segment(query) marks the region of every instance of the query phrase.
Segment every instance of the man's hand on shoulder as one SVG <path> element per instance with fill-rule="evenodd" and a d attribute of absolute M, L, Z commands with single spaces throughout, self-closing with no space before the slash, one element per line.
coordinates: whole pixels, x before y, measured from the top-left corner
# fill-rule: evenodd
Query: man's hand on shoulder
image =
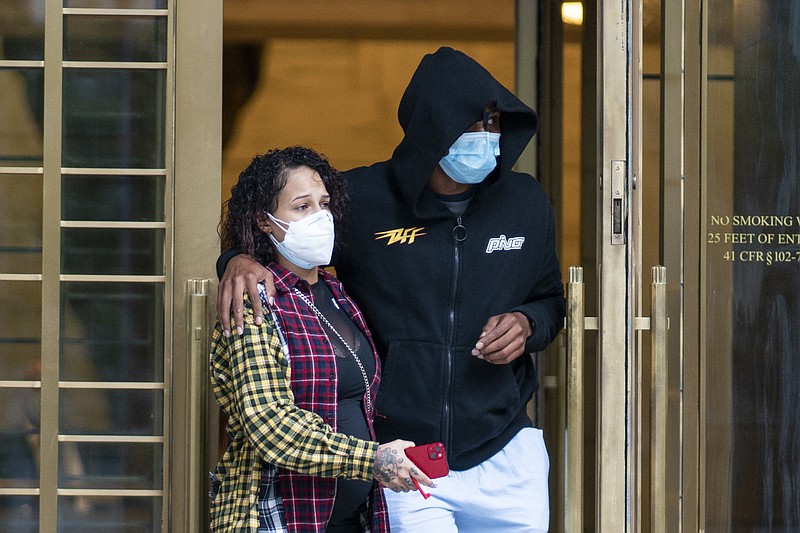
<path fill-rule="evenodd" d="M 225 335 L 229 337 L 231 330 L 231 312 L 234 316 L 234 324 L 239 334 L 243 331 L 243 312 L 244 292 L 248 293 L 252 303 L 256 324 L 260 325 L 263 320 L 264 312 L 257 288 L 258 282 L 264 282 L 268 301 L 273 303 L 275 292 L 272 274 L 264 266 L 247 254 L 240 254 L 231 258 L 219 283 L 217 299 L 217 318 L 222 325 Z"/>

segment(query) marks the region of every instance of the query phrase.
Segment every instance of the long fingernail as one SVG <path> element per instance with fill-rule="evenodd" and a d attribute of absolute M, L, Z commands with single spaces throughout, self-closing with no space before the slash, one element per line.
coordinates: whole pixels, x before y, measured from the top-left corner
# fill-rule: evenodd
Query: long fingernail
<path fill-rule="evenodd" d="M 239 326 L 237 326 L 236 331 L 237 329 L 237 334 L 241 336 L 243 333 L 243 328 Z"/>
<path fill-rule="evenodd" d="M 269 301 L 269 305 L 272 306 L 274 305 L 275 300 L 274 296 L 270 296 L 268 300 Z"/>
<path fill-rule="evenodd" d="M 231 334 L 230 330 L 224 330 L 224 332 L 223 332 L 225 336 L 226 337 L 230 337 L 231 335 Z"/>
<path fill-rule="evenodd" d="M 262 323 L 262 317 L 259 315 L 258 314 L 255 318 L 255 324 L 260 326 Z"/>

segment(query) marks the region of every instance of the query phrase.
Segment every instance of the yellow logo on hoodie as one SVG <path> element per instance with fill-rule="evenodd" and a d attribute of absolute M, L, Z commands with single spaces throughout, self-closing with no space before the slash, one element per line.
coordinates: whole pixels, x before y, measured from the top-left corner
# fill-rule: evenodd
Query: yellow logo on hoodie
<path fill-rule="evenodd" d="M 422 227 L 414 227 L 410 228 L 401 228 L 380 232 L 375 232 L 376 240 L 383 239 L 388 239 L 387 246 L 397 243 L 404 244 L 412 244 L 416 238 L 426 234 L 421 232 L 426 228 Z"/>

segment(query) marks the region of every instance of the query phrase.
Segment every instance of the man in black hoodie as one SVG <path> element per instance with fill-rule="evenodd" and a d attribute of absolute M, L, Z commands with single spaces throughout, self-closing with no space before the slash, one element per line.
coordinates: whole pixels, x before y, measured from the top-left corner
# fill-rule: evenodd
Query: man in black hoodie
<path fill-rule="evenodd" d="M 549 517 L 547 491 L 548 460 L 540 430 L 533 428 L 525 409 L 538 384 L 530 353 L 544 349 L 556 336 L 564 323 L 565 303 L 555 243 L 554 219 L 548 197 L 533 176 L 512 171 L 512 167 L 538 128 L 538 116 L 470 57 L 448 47 L 423 57 L 400 102 L 398 116 L 405 135 L 389 160 L 345 172 L 352 205 L 332 262 L 347 291 L 364 311 L 383 362 L 383 378 L 377 398 L 376 431 L 381 442 L 403 437 L 419 444 L 440 441 L 446 446 L 451 472 L 427 500 L 415 493 L 387 494 L 392 531 L 547 531 Z M 254 294 L 256 281 L 266 280 L 269 294 L 275 293 L 264 267 L 233 250 L 221 255 L 217 272 L 226 270 L 219 287 L 218 315 L 228 328 L 231 306 L 236 324 L 241 324 L 242 293 Z"/>

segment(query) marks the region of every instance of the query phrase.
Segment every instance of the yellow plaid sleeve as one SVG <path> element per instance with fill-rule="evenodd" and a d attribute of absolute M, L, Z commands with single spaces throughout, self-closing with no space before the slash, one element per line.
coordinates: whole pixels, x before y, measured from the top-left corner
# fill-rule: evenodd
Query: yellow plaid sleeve
<path fill-rule="evenodd" d="M 228 411 L 237 417 L 243 429 L 259 455 L 267 462 L 302 474 L 324 477 L 343 477 L 371 481 L 374 461 L 379 443 L 359 439 L 336 432 L 317 414 L 297 407 L 289 384 L 290 370 L 288 361 L 282 352 L 278 335 L 271 321 L 266 319 L 259 327 L 254 322 L 252 312 L 245 315 L 243 335 L 233 335 L 224 342 L 230 369 L 232 399 Z"/>

